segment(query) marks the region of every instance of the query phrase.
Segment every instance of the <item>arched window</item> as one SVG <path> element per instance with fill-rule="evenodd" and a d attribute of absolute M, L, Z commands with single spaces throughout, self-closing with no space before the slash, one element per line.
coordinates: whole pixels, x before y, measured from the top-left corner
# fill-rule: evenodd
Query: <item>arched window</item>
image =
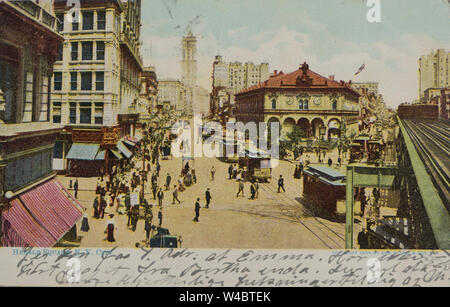
<path fill-rule="evenodd" d="M 276 109 L 277 107 L 277 103 L 276 99 L 273 99 L 272 102 L 272 109 Z"/>
<path fill-rule="evenodd" d="M 332 103 L 332 110 L 337 110 L 337 102 L 335 99 Z"/>
<path fill-rule="evenodd" d="M 299 109 L 302 110 L 304 105 L 303 102 L 303 100 L 299 100 Z"/>
<path fill-rule="evenodd" d="M 306 110 L 310 109 L 309 108 L 309 102 L 310 101 L 306 100 L 304 102 L 303 108 Z"/>

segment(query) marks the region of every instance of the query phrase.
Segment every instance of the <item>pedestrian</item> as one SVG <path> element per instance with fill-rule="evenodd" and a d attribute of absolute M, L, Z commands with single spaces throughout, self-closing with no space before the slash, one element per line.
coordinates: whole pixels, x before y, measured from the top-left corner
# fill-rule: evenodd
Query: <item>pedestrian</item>
<path fill-rule="evenodd" d="M 367 249 L 368 249 L 369 245 L 368 238 L 367 230 L 365 229 L 363 229 L 358 235 L 358 240 L 357 238 L 358 244 L 362 250 Z"/>
<path fill-rule="evenodd" d="M 170 186 L 172 178 L 171 177 L 169 173 L 168 172 L 166 179 L 166 183 L 165 187 L 167 191 L 170 190 Z"/>
<path fill-rule="evenodd" d="M 137 225 L 139 218 L 139 205 L 138 207 L 137 205 L 132 208 L 132 231 L 135 232 L 137 227 Z"/>
<path fill-rule="evenodd" d="M 258 198 L 259 196 L 259 186 L 258 182 L 255 182 L 256 196 L 254 197 Z"/>
<path fill-rule="evenodd" d="M 251 200 L 255 200 L 256 194 L 256 188 L 253 182 L 252 181 L 250 188 L 251 197 L 250 198 Z"/>
<path fill-rule="evenodd" d="M 228 169 L 229 179 L 230 181 L 232 179 L 233 171 L 233 166 L 231 163 Z"/>
<path fill-rule="evenodd" d="M 161 207 L 158 213 L 159 225 L 160 228 L 162 226 L 163 216 L 162 212 L 162 208 Z"/>
<path fill-rule="evenodd" d="M 152 223 L 153 215 L 150 210 L 150 212 L 146 215 L 145 222 L 145 226 L 144 228 L 146 232 L 146 239 L 149 240 L 150 238 L 150 234 L 152 226 Z"/>
<path fill-rule="evenodd" d="M 156 200 L 157 196 L 157 188 L 158 188 L 156 183 L 154 183 L 153 182 L 152 187 L 153 200 Z"/>
<path fill-rule="evenodd" d="M 114 215 L 110 215 L 109 218 L 108 222 L 107 220 L 107 224 L 106 228 L 105 233 L 107 233 L 107 241 L 112 243 L 115 242 L 114 232 L 115 228 Z"/>
<path fill-rule="evenodd" d="M 102 197 L 100 199 L 100 208 L 99 217 L 102 219 L 104 219 L 105 211 L 106 207 L 107 209 L 107 204 L 106 200 Z"/>
<path fill-rule="evenodd" d="M 200 198 L 198 198 L 195 204 L 195 217 L 193 221 L 195 222 L 199 222 L 200 208 L 201 208 L 200 205 Z"/>
<path fill-rule="evenodd" d="M 280 177 L 278 181 L 278 193 L 282 192 L 281 191 L 282 188 L 283 192 L 286 192 L 284 186 L 284 179 L 282 175 L 280 175 Z"/>
<path fill-rule="evenodd" d="M 88 216 L 86 212 L 86 209 L 84 209 L 84 213 L 82 222 L 81 229 L 79 229 L 83 232 L 89 232 L 90 229 L 88 220 Z"/>
<path fill-rule="evenodd" d="M 328 166 L 331 167 L 332 167 L 333 162 L 331 158 L 331 156 L 328 160 Z"/>
<path fill-rule="evenodd" d="M 157 194 L 159 205 L 161 208 L 163 204 L 164 195 L 164 193 L 161 187 L 159 191 Z"/>
<path fill-rule="evenodd" d="M 340 156 L 338 159 L 338 164 L 340 168 L 342 164 L 342 160 Z"/>
<path fill-rule="evenodd" d="M 239 196 L 242 191 L 242 196 L 245 197 L 244 192 L 244 187 L 245 189 L 244 183 L 240 180 L 238 180 L 238 190 L 237 197 L 239 197 Z"/>
<path fill-rule="evenodd" d="M 99 207 L 100 205 L 99 198 L 97 195 L 94 200 L 93 206 L 94 210 L 94 218 L 97 219 L 99 218 Z"/>
<path fill-rule="evenodd" d="M 212 166 L 211 171 L 211 181 L 214 181 L 216 170 L 214 166 Z"/>
<path fill-rule="evenodd" d="M 175 201 L 179 202 L 177 203 L 179 204 L 181 203 L 179 199 L 178 198 L 178 190 L 177 185 L 174 185 L 173 195 L 173 199 L 172 204 L 175 205 Z"/>
<path fill-rule="evenodd" d="M 156 176 L 159 177 L 160 175 L 161 166 L 158 160 L 156 167 Z"/>
<path fill-rule="evenodd" d="M 205 196 L 206 204 L 205 208 L 209 209 L 209 206 L 212 198 L 211 196 L 210 189 L 209 187 L 205 193 Z"/>
<path fill-rule="evenodd" d="M 77 200 L 78 196 L 78 191 L 79 187 L 78 178 L 76 178 L 76 180 L 74 184 L 74 196 Z"/>

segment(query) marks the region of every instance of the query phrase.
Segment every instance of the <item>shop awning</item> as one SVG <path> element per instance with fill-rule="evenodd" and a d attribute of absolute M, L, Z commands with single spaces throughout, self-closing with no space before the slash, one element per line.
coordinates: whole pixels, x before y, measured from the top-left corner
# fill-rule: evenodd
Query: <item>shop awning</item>
<path fill-rule="evenodd" d="M 120 141 L 117 143 L 117 147 L 122 154 L 129 159 L 130 157 L 131 159 L 132 153 L 121 141 Z"/>
<path fill-rule="evenodd" d="M 97 154 L 95 158 L 95 160 L 99 161 L 103 161 L 105 160 L 105 156 L 106 150 L 100 150 Z"/>
<path fill-rule="evenodd" d="M 126 139 L 123 139 L 122 141 L 123 143 L 132 147 L 136 146 L 136 143 L 133 143 L 133 142 Z"/>
<path fill-rule="evenodd" d="M 117 159 L 122 160 L 124 157 L 121 155 L 119 151 L 115 150 L 110 149 L 112 150 L 110 150 L 111 152 Z"/>
<path fill-rule="evenodd" d="M 51 247 L 56 243 L 56 239 L 51 236 L 29 213 L 19 199 L 15 199 L 10 203 L 11 207 L 9 209 L 3 212 L 2 227 L 3 231 L 2 244 L 5 247 Z"/>
<path fill-rule="evenodd" d="M 71 148 L 67 156 L 68 161 L 69 160 L 83 160 L 92 161 L 96 160 L 97 155 L 100 147 L 100 145 L 96 144 L 88 144 L 74 143 Z"/>
<path fill-rule="evenodd" d="M 66 233 L 70 231 L 82 217 L 82 207 L 70 195 L 58 181 L 52 179 L 22 194 L 10 202 L 11 208 L 4 213 L 3 220 L 3 246 L 12 247 L 24 247 L 28 246 L 37 247 L 52 247 L 56 243 L 63 238 Z"/>

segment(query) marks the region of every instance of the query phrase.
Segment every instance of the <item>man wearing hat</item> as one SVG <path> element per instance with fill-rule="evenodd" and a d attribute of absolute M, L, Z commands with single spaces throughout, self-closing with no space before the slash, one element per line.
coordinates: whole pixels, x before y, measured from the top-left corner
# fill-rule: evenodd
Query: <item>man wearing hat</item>
<path fill-rule="evenodd" d="M 212 197 L 211 198 L 210 188 L 207 188 L 207 190 L 205 194 L 206 204 L 205 208 L 209 209 L 209 207 Z"/>

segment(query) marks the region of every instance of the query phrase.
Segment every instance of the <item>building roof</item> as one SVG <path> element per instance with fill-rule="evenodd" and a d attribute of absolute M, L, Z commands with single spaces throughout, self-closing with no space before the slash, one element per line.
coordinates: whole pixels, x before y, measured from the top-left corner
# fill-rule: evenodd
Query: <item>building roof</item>
<path fill-rule="evenodd" d="M 236 95 L 238 95 L 254 91 L 259 89 L 270 88 L 284 89 L 295 88 L 317 88 L 338 89 L 342 89 L 348 91 L 356 96 L 360 96 L 355 90 L 351 89 L 349 83 L 339 82 L 333 80 L 325 77 L 309 69 L 309 66 L 306 62 L 300 66 L 298 70 L 287 74 L 280 72 L 273 76 L 268 80 L 256 85 L 243 90 Z"/>

